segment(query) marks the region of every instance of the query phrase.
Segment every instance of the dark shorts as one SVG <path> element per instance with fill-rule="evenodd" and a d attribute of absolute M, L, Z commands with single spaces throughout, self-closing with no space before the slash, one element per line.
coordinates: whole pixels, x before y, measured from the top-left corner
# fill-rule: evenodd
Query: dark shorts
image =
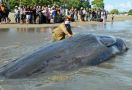
<path fill-rule="evenodd" d="M 66 27 L 69 33 L 72 35 L 71 26 L 70 24 L 65 24 Z"/>

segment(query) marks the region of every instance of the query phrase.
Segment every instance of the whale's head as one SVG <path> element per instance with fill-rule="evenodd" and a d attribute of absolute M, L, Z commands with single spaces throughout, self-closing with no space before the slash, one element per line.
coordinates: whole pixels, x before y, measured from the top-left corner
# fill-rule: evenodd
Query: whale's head
<path fill-rule="evenodd" d="M 98 40 L 101 41 L 99 42 L 109 48 L 112 48 L 113 50 L 114 55 L 116 53 L 120 54 L 123 53 L 128 50 L 128 46 L 127 48 L 125 41 L 123 39 L 117 38 L 110 36 L 98 36 Z"/>

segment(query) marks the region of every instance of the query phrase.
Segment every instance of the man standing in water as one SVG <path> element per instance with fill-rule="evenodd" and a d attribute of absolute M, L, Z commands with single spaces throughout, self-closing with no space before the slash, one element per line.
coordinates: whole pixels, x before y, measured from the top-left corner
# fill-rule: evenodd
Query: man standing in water
<path fill-rule="evenodd" d="M 52 31 L 52 37 L 53 41 L 57 41 L 65 39 L 66 34 L 68 37 L 72 37 L 73 34 L 72 33 L 70 22 L 70 19 L 72 19 L 68 16 L 66 16 L 64 22 L 61 24 L 56 28 Z"/>
<path fill-rule="evenodd" d="M 112 14 L 112 24 L 114 21 L 114 14 Z"/>

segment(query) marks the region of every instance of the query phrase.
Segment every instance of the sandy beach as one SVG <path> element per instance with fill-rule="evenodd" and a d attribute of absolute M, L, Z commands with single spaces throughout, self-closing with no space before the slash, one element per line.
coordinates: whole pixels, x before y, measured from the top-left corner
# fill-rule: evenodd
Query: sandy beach
<path fill-rule="evenodd" d="M 46 27 L 44 28 L 49 27 L 54 27 L 58 25 L 59 25 L 59 23 L 51 24 L 15 24 L 14 14 L 12 12 L 11 14 L 10 12 L 9 17 L 11 20 L 12 21 L 8 24 L 0 24 L 0 28 L 15 28 L 20 27 L 18 28 L 25 27 L 31 28 L 36 27 Z M 88 21 L 86 22 L 75 21 L 77 22 L 73 22 L 70 24 L 74 27 L 78 25 L 82 25 L 93 24 L 99 24 L 103 22 Z M 114 21 L 128 20 L 132 20 L 132 16 L 126 15 L 115 15 L 114 17 Z M 111 15 L 108 15 L 107 22 L 111 22 Z"/>

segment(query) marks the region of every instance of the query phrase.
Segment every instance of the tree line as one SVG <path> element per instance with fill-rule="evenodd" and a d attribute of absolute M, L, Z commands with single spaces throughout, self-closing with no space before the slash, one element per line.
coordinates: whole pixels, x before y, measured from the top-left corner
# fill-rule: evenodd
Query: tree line
<path fill-rule="evenodd" d="M 50 6 L 57 5 L 63 7 L 69 8 L 67 7 L 71 8 L 70 7 L 80 8 L 81 7 L 87 8 L 91 8 L 91 6 L 89 1 L 91 0 L 2 0 L 0 1 L 7 2 L 8 2 L 10 6 L 11 10 L 12 9 L 17 5 L 18 6 L 22 5 L 27 6 L 27 5 L 32 6 L 36 5 L 34 6 L 41 5 L 52 5 Z M 93 6 L 93 7 L 98 8 L 104 8 L 104 0 L 94 0 L 91 2 Z"/>
<path fill-rule="evenodd" d="M 76 8 L 83 7 L 89 7 L 89 2 L 85 0 L 84 1 L 78 0 L 8 0 L 8 2 L 10 6 L 11 9 L 15 7 L 14 6 L 18 5 L 16 6 L 22 5 L 24 5 L 28 6 L 26 5 L 32 6 L 37 5 L 35 6 L 40 5 L 53 5 L 51 6 L 56 5 L 64 7 L 78 7 Z"/>
<path fill-rule="evenodd" d="M 125 14 L 132 15 L 132 9 L 130 9 L 127 13 L 126 11 L 122 12 L 121 12 L 117 9 L 113 9 L 108 13 L 113 14 Z"/>
<path fill-rule="evenodd" d="M 87 8 L 91 8 L 91 6 L 89 0 L 1 0 L 4 1 L 8 1 L 9 5 L 11 9 L 15 9 L 14 8 L 17 4 L 17 6 L 24 5 L 29 6 L 27 5 L 32 6 L 37 5 L 35 6 L 40 5 L 52 5 L 50 6 L 56 5 L 60 6 L 64 8 L 69 8 L 73 7 L 78 8 L 82 7 Z M 104 6 L 104 0 L 92 0 L 92 2 L 91 3 L 94 8 L 102 8 L 100 9 L 104 8 L 105 4 Z M 118 9 L 114 9 L 112 10 L 108 13 L 113 14 L 117 14 L 124 13 L 122 14 L 128 13 L 126 14 L 132 15 L 132 9 L 131 9 L 127 12 L 119 12 Z"/>

